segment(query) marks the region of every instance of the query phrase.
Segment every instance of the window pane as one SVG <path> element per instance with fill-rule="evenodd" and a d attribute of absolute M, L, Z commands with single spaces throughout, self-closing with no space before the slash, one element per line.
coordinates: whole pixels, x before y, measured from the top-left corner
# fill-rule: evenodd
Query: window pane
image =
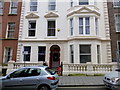
<path fill-rule="evenodd" d="M 73 35 L 73 19 L 74 18 L 70 19 L 70 35 Z"/>
<path fill-rule="evenodd" d="M 14 38 L 15 28 L 16 24 L 15 26 L 15 22 L 9 22 L 8 25 L 8 29 L 7 38 Z"/>
<path fill-rule="evenodd" d="M 29 30 L 29 36 L 35 36 L 35 30 Z"/>
<path fill-rule="evenodd" d="M 40 47 L 38 47 L 38 61 L 45 61 L 46 51 L 46 47 L 42 46 Z"/>
<path fill-rule="evenodd" d="M 55 21 L 48 21 L 48 36 L 55 36 L 55 28 L 56 24 L 55 26 Z"/>
<path fill-rule="evenodd" d="M 84 63 L 91 62 L 91 55 L 80 55 L 80 63 Z"/>
<path fill-rule="evenodd" d="M 24 54 L 24 61 L 30 61 L 31 48 L 30 46 L 25 46 L 24 48 L 24 52 L 27 52 L 25 53 Z"/>
<path fill-rule="evenodd" d="M 83 34 L 83 18 L 79 18 L 79 34 Z"/>
<path fill-rule="evenodd" d="M 88 5 L 88 0 L 79 0 L 79 5 Z"/>
<path fill-rule="evenodd" d="M 2 15 L 3 14 L 3 10 L 4 4 L 3 0 L 0 0 L 0 14 Z"/>
<path fill-rule="evenodd" d="M 80 51 L 80 63 L 92 62 L 91 61 L 91 45 L 80 45 L 80 49 L 79 47 Z"/>
<path fill-rule="evenodd" d="M 29 21 L 29 29 L 36 29 L 36 21 Z"/>
<path fill-rule="evenodd" d="M 80 53 L 83 53 L 81 54 L 86 53 L 91 53 L 91 45 L 80 45 Z"/>
<path fill-rule="evenodd" d="M 12 60 L 12 48 L 8 47 L 6 47 L 5 50 L 5 61 L 4 62 L 5 64 L 9 62 L 8 61 Z"/>
<path fill-rule="evenodd" d="M 115 19 L 116 27 L 116 31 L 120 32 L 120 14 L 116 15 L 115 14 Z"/>
<path fill-rule="evenodd" d="M 55 10 L 56 4 L 56 0 L 49 0 L 49 5 L 48 6 L 49 10 Z"/>
<path fill-rule="evenodd" d="M 17 0 L 15 1 L 13 0 L 11 3 L 11 9 L 10 14 L 17 14 L 17 10 L 18 2 Z"/>
<path fill-rule="evenodd" d="M 119 7 L 120 7 L 120 0 L 114 0 L 114 6 Z"/>
<path fill-rule="evenodd" d="M 71 63 L 74 63 L 74 56 L 73 45 L 70 45 L 70 57 Z"/>
<path fill-rule="evenodd" d="M 85 30 L 86 34 L 90 34 L 90 24 L 89 17 L 86 17 L 85 20 Z"/>

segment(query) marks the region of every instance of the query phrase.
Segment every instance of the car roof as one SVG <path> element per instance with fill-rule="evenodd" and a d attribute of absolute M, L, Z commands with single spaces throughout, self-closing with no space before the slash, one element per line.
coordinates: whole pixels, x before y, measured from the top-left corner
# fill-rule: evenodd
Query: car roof
<path fill-rule="evenodd" d="M 24 68 L 43 68 L 44 69 L 48 67 L 49 66 L 27 66 L 25 67 L 21 67 Z"/>

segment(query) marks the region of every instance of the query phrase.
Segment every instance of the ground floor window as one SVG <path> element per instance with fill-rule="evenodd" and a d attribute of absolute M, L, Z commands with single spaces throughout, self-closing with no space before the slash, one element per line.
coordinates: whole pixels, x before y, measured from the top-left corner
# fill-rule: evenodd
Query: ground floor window
<path fill-rule="evenodd" d="M 12 51 L 13 51 L 11 47 L 6 47 L 5 50 L 5 58 L 4 62 L 5 64 L 9 62 L 8 61 L 12 60 Z"/>
<path fill-rule="evenodd" d="M 79 54 L 80 58 L 80 63 L 84 63 L 91 62 L 91 45 L 79 45 L 79 52 L 80 56 Z"/>
<path fill-rule="evenodd" d="M 120 40 L 118 43 L 118 47 L 119 55 L 120 57 Z"/>
<path fill-rule="evenodd" d="M 97 45 L 97 62 L 100 63 L 100 45 Z"/>
<path fill-rule="evenodd" d="M 31 46 L 24 46 L 24 53 L 23 51 L 24 56 L 23 61 L 30 61 L 31 48 Z"/>
<path fill-rule="evenodd" d="M 73 63 L 74 63 L 74 49 L 73 45 L 70 45 L 70 62 Z"/>
<path fill-rule="evenodd" d="M 38 49 L 38 61 L 45 61 L 46 51 L 46 47 L 44 46 L 39 46 Z"/>

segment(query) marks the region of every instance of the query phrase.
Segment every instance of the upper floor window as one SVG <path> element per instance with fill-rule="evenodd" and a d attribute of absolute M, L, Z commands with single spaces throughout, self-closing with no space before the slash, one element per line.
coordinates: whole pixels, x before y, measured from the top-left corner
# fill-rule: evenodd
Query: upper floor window
<path fill-rule="evenodd" d="M 30 0 L 30 11 L 37 11 L 37 0 Z"/>
<path fill-rule="evenodd" d="M 3 0 L 0 0 L 0 15 L 3 15 L 3 10 L 4 4 Z"/>
<path fill-rule="evenodd" d="M 115 16 L 115 20 L 116 32 L 120 32 L 120 14 L 116 14 Z"/>
<path fill-rule="evenodd" d="M 90 18 L 88 17 L 82 18 L 84 17 L 80 17 L 79 20 L 79 34 L 83 34 L 86 35 L 90 34 Z"/>
<path fill-rule="evenodd" d="M 48 5 L 49 3 L 48 8 L 50 10 L 55 10 L 56 8 L 56 0 L 49 0 L 49 1 Z"/>
<path fill-rule="evenodd" d="M 70 21 L 70 35 L 73 35 L 73 18 L 71 18 Z"/>
<path fill-rule="evenodd" d="M 95 18 L 95 25 L 96 35 L 100 34 L 99 33 L 98 21 L 98 18 Z"/>
<path fill-rule="evenodd" d="M 116 7 L 120 7 L 120 0 L 114 0 L 114 6 Z"/>
<path fill-rule="evenodd" d="M 53 21 L 48 21 L 48 31 L 47 35 L 50 36 L 55 36 L 56 26 L 55 20 L 51 20 Z"/>
<path fill-rule="evenodd" d="M 79 5 L 88 5 L 89 4 L 88 0 L 79 0 Z"/>
<path fill-rule="evenodd" d="M 0 21 L 0 32 L 2 28 L 2 23 Z"/>
<path fill-rule="evenodd" d="M 19 0 L 11 0 L 10 7 L 10 14 L 17 14 L 18 1 Z"/>
<path fill-rule="evenodd" d="M 29 25 L 28 36 L 35 36 L 36 28 L 36 21 L 35 20 L 31 20 L 30 22 L 29 20 Z"/>
<path fill-rule="evenodd" d="M 8 38 L 14 38 L 15 30 L 16 25 L 15 22 L 9 22 L 8 24 L 7 37 Z"/>
<path fill-rule="evenodd" d="M 70 1 L 70 6 L 73 7 L 73 0 Z"/>

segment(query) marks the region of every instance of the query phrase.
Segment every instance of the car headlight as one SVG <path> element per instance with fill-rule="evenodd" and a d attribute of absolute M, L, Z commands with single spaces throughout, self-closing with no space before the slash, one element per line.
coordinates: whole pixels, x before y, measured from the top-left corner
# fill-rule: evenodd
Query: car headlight
<path fill-rule="evenodd" d="M 111 79 L 112 84 L 113 83 L 117 83 L 120 79 L 119 77 L 114 77 L 112 78 Z"/>

